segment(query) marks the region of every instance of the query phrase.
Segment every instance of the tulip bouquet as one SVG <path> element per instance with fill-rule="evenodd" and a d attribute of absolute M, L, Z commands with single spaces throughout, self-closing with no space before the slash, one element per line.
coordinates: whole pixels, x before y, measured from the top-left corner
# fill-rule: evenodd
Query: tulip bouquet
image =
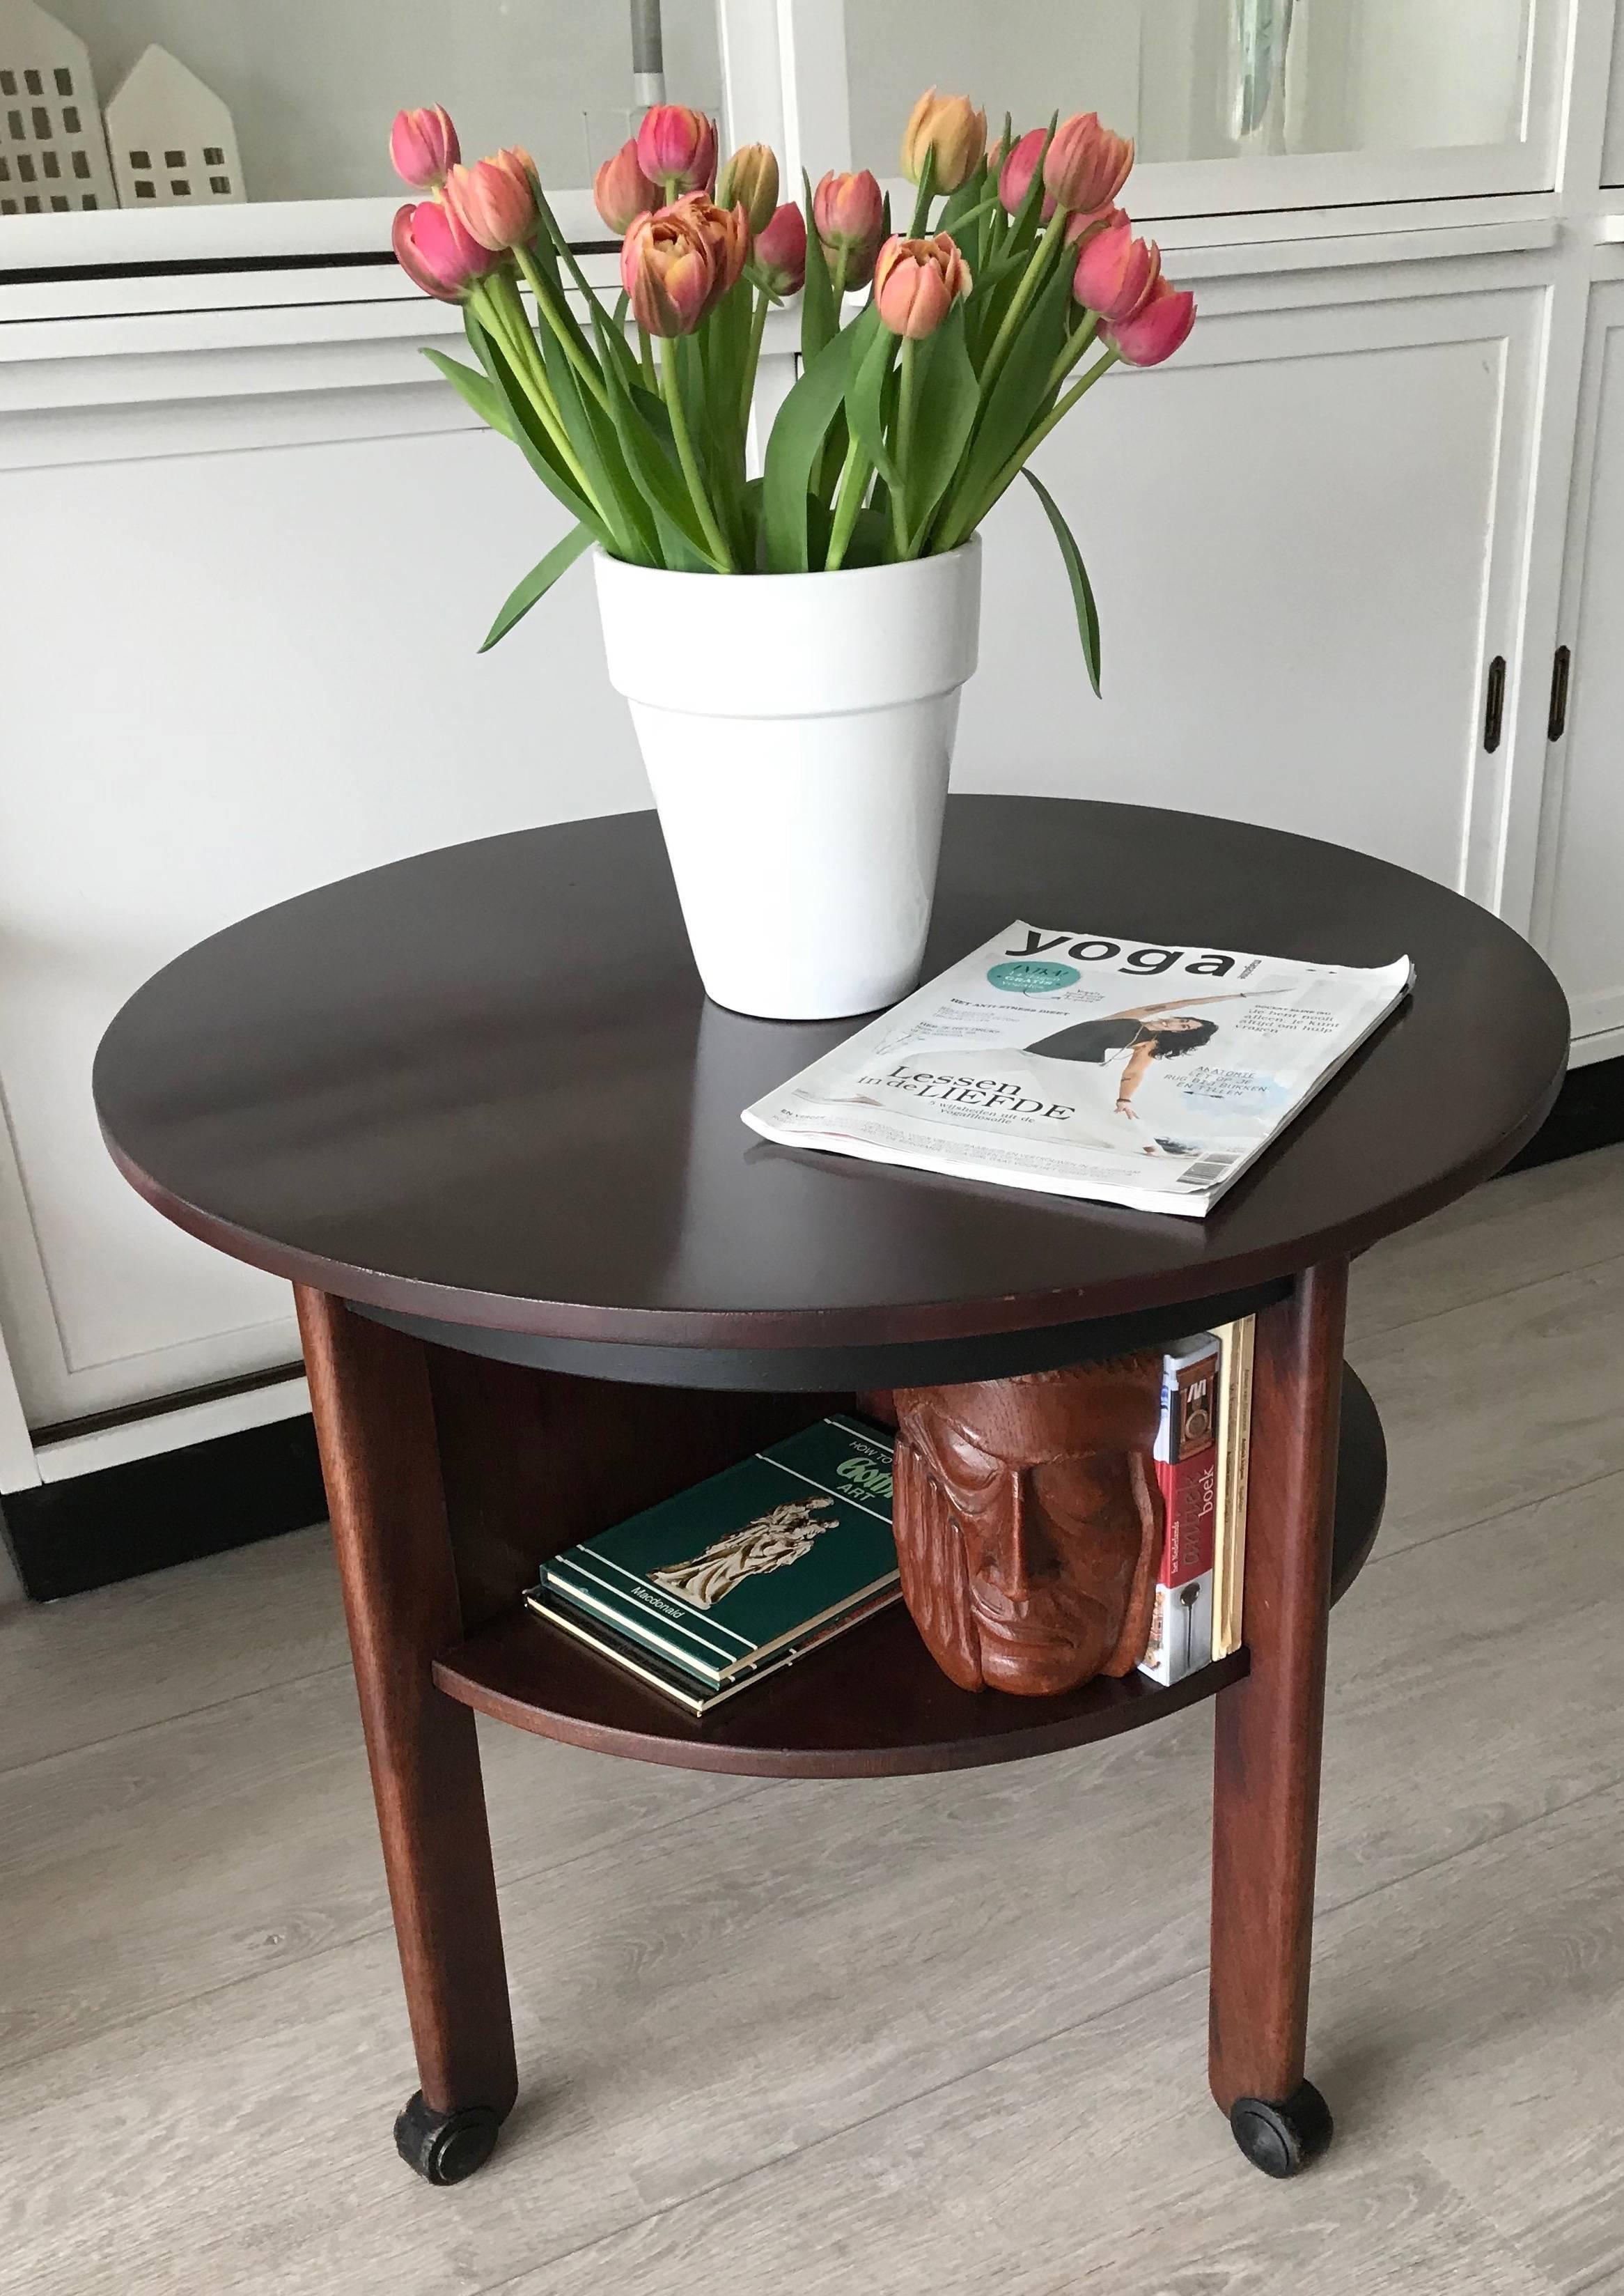
<path fill-rule="evenodd" d="M 1157 365 L 1188 335 L 1195 300 L 1163 277 L 1158 248 L 1137 236 L 1117 201 L 1133 161 L 1133 145 L 1084 113 L 988 144 L 984 113 L 931 90 L 918 102 L 902 138 L 902 170 L 917 189 L 907 235 L 897 234 L 873 175 L 827 173 L 799 205 L 779 203 L 779 164 L 766 145 L 747 145 L 719 168 L 715 126 L 699 111 L 661 104 L 596 176 L 595 204 L 621 242 L 619 305 L 608 313 L 588 286 L 526 153 L 510 149 L 466 168 L 444 110 L 402 112 L 393 128 L 392 158 L 406 183 L 431 195 L 396 215 L 394 250 L 411 279 L 430 294 L 460 304 L 477 366 L 428 353 L 480 418 L 513 443 L 576 523 L 507 599 L 485 644 L 494 644 L 594 540 L 615 559 L 676 571 L 771 575 L 902 562 L 959 548 L 1023 472 L 1038 493 L 1065 559 L 1091 682 L 1099 686 L 1098 619 L 1081 555 L 1053 497 L 1025 465 L 1037 447 L 1114 364 Z M 799 292 L 801 372 L 773 420 L 759 475 L 749 475 L 747 430 L 767 311 Z"/>

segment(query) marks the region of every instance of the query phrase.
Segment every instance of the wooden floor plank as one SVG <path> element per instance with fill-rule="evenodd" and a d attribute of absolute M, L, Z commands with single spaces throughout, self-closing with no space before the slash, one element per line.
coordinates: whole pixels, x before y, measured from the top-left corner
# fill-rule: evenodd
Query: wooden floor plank
<path fill-rule="evenodd" d="M 1351 1276 L 1348 1329 L 1355 1344 L 1386 1331 L 1616 1257 L 1624 1250 L 1624 1144 L 1500 1178 L 1463 1199 L 1440 1214 L 1381 1243 L 1355 1263 Z"/>
<path fill-rule="evenodd" d="M 1203 2072 L 1207 1714 L 1033 1765 L 926 1781 L 761 1787 L 606 1762 L 496 1730 L 484 1734 L 526 2095 L 494 2164 L 466 2188 L 430 2193 L 392 2158 L 388 2125 L 411 2082 L 404 2021 L 325 1538 L 284 1539 L 0 1623 L 0 2055 L 12 2070 L 1 2095 L 0 2285 L 49 2296 L 600 2296 L 960 2289 L 1035 2296 L 1271 2296 L 1312 2262 L 1316 2296 L 1572 2296 L 1624 2280 L 1624 2206 L 1613 2133 L 1623 2121 L 1624 1594 L 1617 1583 L 1624 1441 L 1612 1406 L 1624 1300 L 1624 1150 L 1505 1182 L 1360 1266 L 1354 1354 L 1389 1420 L 1394 1502 L 1377 1554 L 1334 1622 L 1310 2067 L 1334 2097 L 1342 2142 L 1302 2185 L 1275 2186 L 1245 2168 L 1205 2097 Z"/>
<path fill-rule="evenodd" d="M 1146 2064 L 1131 2147 L 1183 2144 L 1208 2119 L 1200 2072 L 1207 1718 L 1197 1713 L 1101 1750 L 941 1781 L 780 1787 L 585 1851 L 567 1866 L 517 1881 L 506 1869 L 541 1830 L 553 1760 L 600 1766 L 504 1734 L 524 1765 L 497 1778 L 494 1796 L 528 2103 L 494 2165 L 461 2196 L 420 2194 L 388 2154 L 387 2123 L 409 2077 L 388 1939 L 379 1931 L 42 2057 L 29 2068 L 21 2121 L 0 2114 L 12 2161 L 90 2179 L 69 2244 L 75 2296 L 165 2288 L 469 2290 L 617 2228 L 973 2076 L 975 2067 L 1138 2001 L 1158 2001 L 1163 2057 Z M 1328 1935 L 1343 1904 L 1385 1903 L 1398 1877 L 1460 1870 L 1462 1850 L 1502 1836 L 1527 1842 L 1529 1823 L 1620 1776 L 1618 1618 L 1586 1597 L 1621 1495 L 1616 1486 L 1558 1500 L 1370 1565 L 1334 1632 L 1321 1897 Z M 345 1858 L 326 1833 L 301 1868 L 296 1837 L 309 1787 L 293 1775 L 281 1787 L 243 1778 L 244 1806 L 291 1860 L 282 1900 L 251 1861 L 227 1893 L 240 1926 L 331 1884 Z M 8 2226 L 8 2251 L 48 2274 L 67 2234 L 52 2217 Z M 61 1993 L 109 1941 L 80 1929 L 31 1980 Z M 117 1827 L 102 1802 L 107 1863 L 98 1898 L 116 1915 Z M 1520 1659 L 1543 1687 L 1537 1715 L 1504 1694 Z M 671 1774 L 605 1764 L 601 1784 L 681 1785 Z M 166 2197 L 131 2229 L 127 2190 L 144 2172 Z M 69 1857 L 52 1885 L 59 1920 L 85 1870 Z M 207 1955 L 204 1920 L 174 1922 L 184 1955 Z M 161 1959 L 162 1900 L 135 1918 Z M 1250 2182 L 1220 2128 L 1214 2167 Z M 182 1863 L 183 1836 L 168 1834 L 151 1864 Z M 1449 2247 L 1455 2221 L 1448 2208 L 1424 2235 Z M 291 2226 L 282 2185 L 304 2162 Z M 144 1869 L 125 1906 L 159 1886 Z M 197 1875 L 201 1908 L 222 1886 Z M 1337 2085 L 1319 2035 L 1315 2065 Z"/>
<path fill-rule="evenodd" d="M 1198 1981 L 1164 1989 L 946 2086 L 892 2113 L 519 2277 L 506 2296 L 649 2296 L 679 2287 L 835 2296 L 878 2257 L 894 2296 L 989 2286 L 1046 2296 L 1098 2285 L 1125 2296 L 1214 2289 L 1239 2296 L 1310 2284 L 1318 2296 L 1579 2291 L 1624 2261 L 1624 1790 L 1612 1789 L 1330 1917 L 1316 1963 L 1323 2073 L 1337 2095 L 1342 2142 L 1308 2179 L 1283 2189 L 1242 2171 L 1220 2120 L 1198 2098 L 1198 2049 L 1179 2025 L 1199 2013 Z"/>
<path fill-rule="evenodd" d="M 24 1604 L 0 1616 L 0 1772 L 326 1669 L 347 1669 L 347 1649 L 329 1534 L 322 1525 L 51 1604 Z"/>
<path fill-rule="evenodd" d="M 1619 1360 L 1624 1349 L 1624 1260 L 1621 1257 L 1426 1319 L 1350 1346 L 1350 1358 L 1367 1383 L 1382 1415 L 1390 1450 L 1390 1489 L 1382 1540 L 1389 1553 L 1624 1467 L 1624 1411 L 1620 1408 Z"/>

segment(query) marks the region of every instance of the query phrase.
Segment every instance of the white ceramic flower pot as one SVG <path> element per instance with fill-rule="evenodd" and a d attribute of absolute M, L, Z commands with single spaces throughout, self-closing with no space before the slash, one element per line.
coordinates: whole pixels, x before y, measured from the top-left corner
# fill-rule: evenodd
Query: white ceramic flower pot
<path fill-rule="evenodd" d="M 643 569 L 593 554 L 610 679 L 628 701 L 653 790 L 695 959 L 709 996 L 736 1011 L 776 1019 L 828 1019 L 870 1012 L 916 985 L 929 921 L 960 688 L 977 664 L 981 544 L 974 537 L 956 552 L 905 564 L 803 576 L 724 577 Z"/>

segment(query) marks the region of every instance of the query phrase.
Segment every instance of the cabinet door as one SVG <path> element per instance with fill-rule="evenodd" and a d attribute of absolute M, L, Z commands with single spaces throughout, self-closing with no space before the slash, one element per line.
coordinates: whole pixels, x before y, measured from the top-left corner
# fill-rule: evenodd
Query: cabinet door
<path fill-rule="evenodd" d="M 1624 1051 L 1624 773 L 1620 771 L 1620 726 L 1624 725 L 1624 654 L 1618 635 L 1624 619 L 1624 275 L 1598 283 L 1592 291 L 1560 634 L 1571 660 L 1564 734 L 1550 746 L 1536 916 L 1541 941 L 1572 1004 L 1576 1056 L 1582 1058 Z"/>
<path fill-rule="evenodd" d="M 1095 111 L 1137 142 L 1139 161 L 1126 199 L 1135 217 L 1170 217 L 1546 188 L 1554 183 L 1570 11 L 1558 0 L 779 0 L 796 111 L 804 132 L 797 164 L 867 166 L 883 179 L 896 177 L 902 125 L 923 84 L 970 92 L 996 130 L 1008 109 L 1017 131 L 1045 122 L 1051 112 Z M 893 187 L 899 216 L 906 187 Z"/>
<path fill-rule="evenodd" d="M 1452 291 L 1461 273 L 1417 263 L 1328 280 L 1231 283 L 1205 289 L 1194 337 L 1166 367 L 1112 373 L 1041 449 L 1035 466 L 1065 512 L 1093 576 L 1103 629 L 1104 701 L 1092 699 L 1080 658 L 1068 590 L 1036 497 L 1018 480 L 987 526 L 982 668 L 965 695 L 956 776 L 959 786 L 1102 797 L 1218 813 L 1323 837 L 1386 857 L 1499 906 L 1515 759 L 1514 630 L 1526 528 L 1532 398 L 1544 289 L 1533 283 Z M 1482 741 L 1485 676 L 1495 655 L 1509 661 L 1502 738 L 1490 752 Z"/>
<path fill-rule="evenodd" d="M 136 404 L 141 360 L 105 359 L 104 391 L 128 389 L 132 403 L 11 417 L 0 438 L 0 516 L 8 542 L 5 772 L 0 775 L 0 1316 L 30 1423 L 53 1424 L 298 1359 L 288 1286 L 206 1248 L 159 1218 L 117 1175 L 99 1138 L 89 1088 L 94 1046 L 121 1001 L 172 955 L 236 918 L 319 882 L 444 842 L 649 802 L 626 713 L 605 677 L 589 566 L 577 566 L 533 619 L 484 660 L 475 651 L 502 594 L 563 531 L 564 516 L 501 439 L 473 430 L 406 344 L 356 348 L 392 387 L 298 392 L 300 360 L 288 350 L 282 389 L 174 406 Z"/>

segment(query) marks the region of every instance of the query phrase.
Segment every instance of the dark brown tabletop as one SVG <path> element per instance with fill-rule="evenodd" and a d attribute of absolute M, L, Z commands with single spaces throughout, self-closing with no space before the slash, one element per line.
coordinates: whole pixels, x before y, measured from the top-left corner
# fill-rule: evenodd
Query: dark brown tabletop
<path fill-rule="evenodd" d="M 1569 1037 L 1565 1002 L 1549 971 L 1522 939 L 1471 902 L 1393 866 L 1322 843 L 1208 817 L 1084 801 L 959 796 L 951 800 L 926 976 L 1018 917 L 1133 939 L 1363 964 L 1414 957 L 1415 995 L 1204 1221 L 1135 1213 L 776 1147 L 747 1131 L 739 1111 L 859 1025 L 754 1021 L 707 1003 L 693 970 L 654 816 L 641 813 L 518 833 L 424 855 L 316 890 L 230 927 L 163 969 L 125 1005 L 101 1045 L 94 1082 L 104 1132 L 126 1176 L 167 1218 L 233 1256 L 379 1310 L 515 1336 L 494 1349 L 631 1376 L 682 1378 L 700 1357 L 638 1350 L 720 1351 L 734 1369 L 747 1357 L 800 1363 L 806 1385 L 843 1350 L 853 1375 L 918 1375 L 931 1348 L 1007 1334 L 1015 1351 L 981 1374 L 1055 1359 L 1059 1326 L 1222 1301 L 1398 1230 L 1495 1172 L 1536 1129 L 1560 1084 Z"/>

